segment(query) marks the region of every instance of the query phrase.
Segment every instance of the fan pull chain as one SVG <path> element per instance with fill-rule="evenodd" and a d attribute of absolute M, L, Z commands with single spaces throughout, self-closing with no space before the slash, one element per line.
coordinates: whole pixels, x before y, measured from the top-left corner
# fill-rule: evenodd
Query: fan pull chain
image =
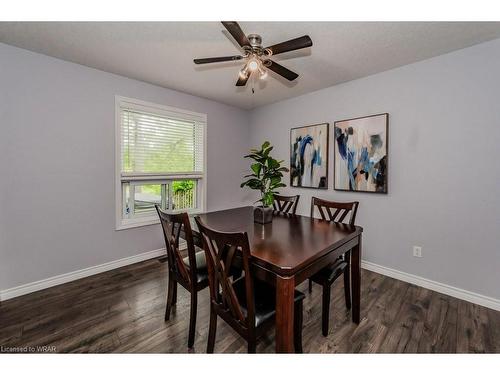
<path fill-rule="evenodd" d="M 254 73 L 251 78 L 252 78 L 252 94 L 255 94 L 255 90 L 254 90 L 256 78 Z"/>

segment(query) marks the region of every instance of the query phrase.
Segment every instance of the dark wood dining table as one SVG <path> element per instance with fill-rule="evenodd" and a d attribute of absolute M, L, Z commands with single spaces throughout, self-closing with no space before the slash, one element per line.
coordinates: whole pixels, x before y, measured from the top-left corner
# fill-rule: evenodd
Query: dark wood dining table
<path fill-rule="evenodd" d="M 360 265 L 362 242 L 362 228 L 358 226 L 336 223 L 305 216 L 275 213 L 272 222 L 264 225 L 253 222 L 253 207 L 243 207 L 211 212 L 196 215 L 208 226 L 218 231 L 235 232 L 247 232 L 250 244 L 253 276 L 276 286 L 276 353 L 291 353 L 294 349 L 293 320 L 294 308 L 294 288 L 346 252 L 351 251 L 352 322 L 360 322 Z M 201 247 L 201 238 L 193 216 L 191 223 L 195 243 Z"/>

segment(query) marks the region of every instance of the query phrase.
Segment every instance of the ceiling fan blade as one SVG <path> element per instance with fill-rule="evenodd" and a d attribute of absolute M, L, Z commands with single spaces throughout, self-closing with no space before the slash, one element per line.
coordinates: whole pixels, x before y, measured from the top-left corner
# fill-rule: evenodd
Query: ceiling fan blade
<path fill-rule="evenodd" d="M 311 47 L 313 44 L 311 38 L 307 35 L 301 37 L 293 39 L 267 47 L 269 49 L 272 51 L 272 55 L 276 55 L 282 53 L 291 51 L 304 48 Z"/>
<path fill-rule="evenodd" d="M 221 21 L 222 24 L 238 43 L 241 47 L 247 46 L 250 47 L 250 43 L 247 37 L 242 30 L 237 22 L 233 21 Z"/>
<path fill-rule="evenodd" d="M 236 61 L 242 59 L 243 57 L 239 55 L 234 55 L 236 56 L 227 56 L 221 57 L 205 58 L 195 59 L 193 60 L 195 64 L 203 64 L 219 62 L 232 61 Z"/>
<path fill-rule="evenodd" d="M 238 77 L 238 81 L 236 82 L 236 86 L 245 86 L 248 80 L 249 79 L 252 72 L 250 71 L 249 70 L 248 75 L 247 74 L 246 78 L 242 78 L 241 76 Z"/>
<path fill-rule="evenodd" d="M 292 81 L 296 79 L 299 75 L 296 73 L 273 61 L 268 59 L 269 63 L 265 64 L 266 67 L 271 70 L 287 79 L 287 80 Z"/>

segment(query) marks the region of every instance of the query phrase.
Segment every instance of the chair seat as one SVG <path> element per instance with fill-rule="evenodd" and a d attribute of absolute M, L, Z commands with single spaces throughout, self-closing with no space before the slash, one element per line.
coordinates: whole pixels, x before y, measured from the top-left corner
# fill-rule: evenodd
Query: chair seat
<path fill-rule="evenodd" d="M 320 284 L 329 283 L 333 283 L 344 271 L 348 264 L 348 263 L 340 258 L 333 263 L 325 267 L 312 276 L 310 279 L 316 283 Z"/>
<path fill-rule="evenodd" d="M 275 288 L 268 284 L 258 280 L 254 279 L 255 318 L 255 325 L 258 327 L 270 319 L 274 318 L 276 311 L 276 293 Z M 243 277 L 232 284 L 244 315 L 247 315 L 246 300 L 245 278 Z M 305 295 L 299 291 L 295 290 L 294 299 L 295 303 L 305 298 Z"/>
<path fill-rule="evenodd" d="M 208 273 L 206 259 L 204 251 L 199 251 L 195 253 L 197 272 L 197 283 L 200 283 L 208 280 Z M 183 262 L 188 268 L 190 267 L 189 258 L 190 257 L 185 257 L 183 258 Z"/>

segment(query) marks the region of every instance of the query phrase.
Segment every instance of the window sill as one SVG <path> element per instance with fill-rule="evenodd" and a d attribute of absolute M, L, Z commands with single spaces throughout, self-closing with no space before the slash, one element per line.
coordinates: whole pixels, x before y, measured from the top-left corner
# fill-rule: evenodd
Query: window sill
<path fill-rule="evenodd" d="M 116 229 L 118 231 L 146 226 L 155 225 L 161 223 L 157 217 L 146 217 L 142 218 L 123 220 L 117 224 Z M 201 214 L 204 210 L 197 210 L 189 211 L 188 214 L 191 215 Z M 172 213 L 177 213 L 183 211 L 172 211 Z"/>
<path fill-rule="evenodd" d="M 121 221 L 116 227 L 117 232 L 118 231 L 128 229 L 152 225 L 160 223 L 158 218 L 148 218 L 146 219 L 141 219 Z"/>

